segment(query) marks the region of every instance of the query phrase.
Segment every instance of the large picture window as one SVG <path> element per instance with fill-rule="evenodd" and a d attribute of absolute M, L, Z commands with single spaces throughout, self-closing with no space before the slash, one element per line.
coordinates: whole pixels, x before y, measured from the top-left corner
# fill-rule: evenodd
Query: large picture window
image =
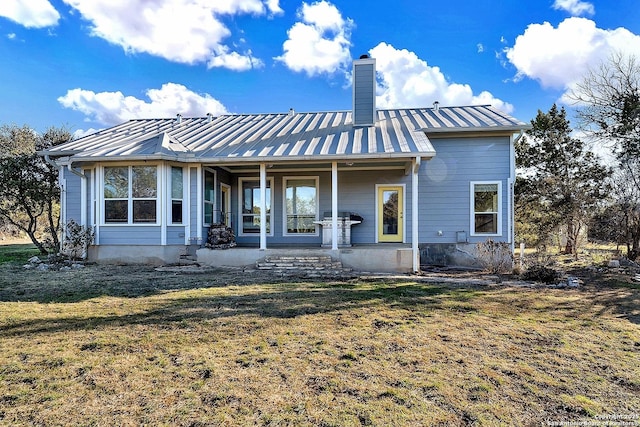
<path fill-rule="evenodd" d="M 285 234 L 297 235 L 304 234 L 316 234 L 316 224 L 314 224 L 318 217 L 318 177 L 295 177 L 287 178 L 285 177 L 283 183 L 284 190 Z"/>
<path fill-rule="evenodd" d="M 500 212 L 501 206 L 501 183 L 499 182 L 471 182 L 471 189 L 472 225 L 472 235 L 485 235 L 494 236 L 501 235 L 501 216 Z"/>
<path fill-rule="evenodd" d="M 104 213 L 105 223 L 156 223 L 157 217 L 157 166 L 121 166 L 119 167 L 104 167 Z"/>
<path fill-rule="evenodd" d="M 240 188 L 241 194 L 240 201 L 241 205 L 240 210 L 241 222 L 242 226 L 241 232 L 244 234 L 260 234 L 260 181 L 256 179 L 240 179 Z M 265 197 L 266 199 L 266 229 L 267 233 L 271 234 L 272 214 L 272 178 L 267 179 L 267 185 Z"/>

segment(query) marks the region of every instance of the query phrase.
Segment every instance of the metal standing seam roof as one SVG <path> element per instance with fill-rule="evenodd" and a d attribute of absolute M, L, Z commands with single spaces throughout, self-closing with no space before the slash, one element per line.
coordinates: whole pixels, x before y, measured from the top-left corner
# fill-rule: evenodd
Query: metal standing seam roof
<path fill-rule="evenodd" d="M 434 157 L 435 151 L 427 135 L 431 133 L 474 131 L 516 131 L 527 128 L 526 124 L 489 106 L 468 106 L 413 109 L 377 110 L 377 121 L 374 126 L 357 127 L 352 125 L 352 111 L 282 114 L 242 114 L 200 118 L 166 119 L 142 119 L 132 120 L 50 149 L 42 153 L 54 156 L 71 156 L 72 161 L 163 159 L 192 162 L 197 161 L 225 162 L 307 160 L 361 158 L 365 159 L 413 157 Z"/>

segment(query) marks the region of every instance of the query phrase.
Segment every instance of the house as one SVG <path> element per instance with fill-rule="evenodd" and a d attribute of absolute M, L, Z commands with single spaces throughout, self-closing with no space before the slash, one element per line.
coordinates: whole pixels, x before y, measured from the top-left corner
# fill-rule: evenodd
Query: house
<path fill-rule="evenodd" d="M 132 120 L 40 153 L 60 167 L 62 222 L 72 219 L 95 230 L 95 242 L 89 249 L 89 259 L 107 262 L 172 263 L 185 253 L 197 254 L 198 262 L 213 265 L 248 265 L 272 253 L 325 253 L 349 267 L 370 271 L 417 271 L 424 264 L 461 264 L 472 262 L 474 245 L 489 238 L 513 244 L 513 185 L 515 181 L 514 141 L 527 125 L 489 106 L 438 107 L 376 110 L 375 99 L 375 58 L 363 57 L 353 63 L 353 110 L 347 111 L 271 114 L 233 114 L 216 117 Z M 224 251 L 203 248 L 210 225 L 223 224 L 234 229 L 238 246 Z"/>

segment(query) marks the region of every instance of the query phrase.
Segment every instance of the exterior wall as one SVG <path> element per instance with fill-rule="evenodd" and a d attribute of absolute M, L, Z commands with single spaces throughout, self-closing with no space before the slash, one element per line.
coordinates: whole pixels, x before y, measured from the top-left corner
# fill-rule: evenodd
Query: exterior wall
<path fill-rule="evenodd" d="M 201 227 L 201 224 L 198 224 L 198 215 L 197 215 L 199 206 L 198 205 L 198 177 L 197 168 L 193 167 L 189 167 L 188 170 L 188 174 L 187 174 L 189 178 L 188 182 L 190 198 L 191 199 L 186 202 L 189 203 L 190 209 L 189 208 L 190 215 L 188 219 L 191 225 L 190 230 L 190 241 L 197 240 L 198 232 L 197 227 Z"/>
<path fill-rule="evenodd" d="M 500 236 L 491 236 L 494 240 L 510 242 L 509 181 L 511 166 L 509 137 L 492 137 L 488 138 L 463 138 L 431 139 L 438 155 L 431 160 L 423 162 L 419 175 L 419 239 L 422 264 L 458 264 L 467 259 L 472 259 L 473 246 L 488 237 L 471 235 L 471 181 L 501 181 L 501 225 Z M 126 258 L 140 252 L 142 246 L 153 254 L 142 258 L 156 259 L 179 252 L 184 253 L 185 233 L 195 245 L 199 235 L 205 239 L 207 230 L 203 227 L 202 218 L 201 175 L 193 164 L 186 167 L 187 189 L 185 195 L 188 213 L 182 226 L 166 225 L 166 247 L 162 246 L 161 225 L 99 225 L 99 248 L 91 253 L 103 259 L 115 259 L 118 251 Z M 351 228 L 351 240 L 354 245 L 376 244 L 376 201 L 377 185 L 404 185 L 404 243 L 411 242 L 411 175 L 402 170 L 360 170 L 341 166 L 338 176 L 338 207 L 340 211 L 355 212 L 364 218 L 363 222 Z M 327 171 L 300 171 L 272 173 L 267 169 L 267 176 L 273 178 L 272 231 L 267 238 L 267 247 L 321 246 L 322 242 L 322 231 L 319 225 L 316 235 L 300 236 L 284 236 L 283 182 L 286 176 L 318 176 L 318 208 L 319 220 L 331 209 L 331 173 Z M 80 178 L 65 169 L 63 176 L 66 180 L 65 211 L 67 220 L 72 218 L 79 222 L 83 215 L 89 225 L 94 224 L 93 199 L 95 178 L 90 170 L 86 170 L 86 186 L 82 185 Z M 238 185 L 240 178 L 258 178 L 257 174 L 233 174 L 216 167 L 216 201 L 220 202 L 220 183 L 231 185 L 231 199 L 232 221 L 239 245 L 258 246 L 259 235 L 242 236 L 238 229 L 241 222 Z M 457 232 L 466 232 L 466 242 L 458 242 Z M 81 206 L 81 191 L 85 190 L 86 206 Z M 99 200 L 95 209 L 103 209 Z M 164 259 L 169 263 L 176 260 Z"/>
<path fill-rule="evenodd" d="M 375 244 L 377 231 L 375 226 L 376 212 L 375 200 L 376 196 L 376 184 L 386 184 L 391 185 L 406 184 L 405 193 L 405 200 L 411 200 L 410 177 L 405 176 L 403 171 L 398 170 L 384 171 L 343 171 L 338 173 L 338 183 L 339 187 L 338 204 L 339 211 L 355 212 L 364 218 L 363 222 L 352 227 L 351 232 L 352 244 Z M 322 245 L 322 231 L 319 225 L 317 235 L 301 236 L 284 236 L 283 209 L 283 181 L 285 176 L 319 176 L 319 219 L 323 218 L 325 212 L 331 212 L 331 174 L 327 172 L 296 172 L 288 173 L 266 174 L 274 179 L 273 210 L 273 236 L 268 236 L 266 245 Z M 239 209 L 239 193 L 238 188 L 240 176 L 235 178 L 232 202 L 234 213 L 235 224 L 239 224 L 241 220 Z M 260 236 L 242 236 L 236 227 L 237 241 L 239 245 L 258 245 Z M 410 221 L 410 211 L 408 202 L 405 211 L 405 218 Z M 258 177 L 255 175 L 243 175 L 241 177 Z M 408 231 L 409 222 L 406 226 Z"/>
<path fill-rule="evenodd" d="M 184 245 L 185 237 L 185 226 L 167 226 L 167 245 Z"/>
<path fill-rule="evenodd" d="M 63 168 L 63 178 L 66 182 L 64 187 L 65 191 L 64 196 L 66 200 L 66 203 L 64 211 L 64 218 L 60 219 L 65 223 L 72 219 L 79 223 L 80 223 L 83 206 L 81 206 L 81 193 L 82 189 L 81 182 L 81 178 L 68 170 L 69 169 Z"/>
<path fill-rule="evenodd" d="M 486 236 L 471 236 L 471 206 L 470 181 L 500 181 L 502 185 L 501 206 L 502 226 L 500 232 L 501 236 L 491 236 L 494 240 L 510 242 L 508 202 L 509 195 L 510 157 L 510 140 L 506 137 L 501 138 L 447 139 L 432 139 L 437 156 L 422 165 L 419 179 L 420 191 L 419 197 L 420 229 L 420 243 L 440 243 L 444 244 L 457 243 L 456 232 L 465 231 L 470 244 L 487 240 Z M 442 236 L 437 232 L 442 231 Z"/>
<path fill-rule="evenodd" d="M 101 225 L 100 241 L 100 245 L 161 245 L 161 238 L 160 234 L 161 226 L 142 226 L 130 225 L 126 226 L 112 225 Z"/>

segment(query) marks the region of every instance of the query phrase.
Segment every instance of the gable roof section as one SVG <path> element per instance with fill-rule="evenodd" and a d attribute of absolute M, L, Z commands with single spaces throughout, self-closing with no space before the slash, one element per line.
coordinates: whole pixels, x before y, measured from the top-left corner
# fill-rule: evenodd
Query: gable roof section
<path fill-rule="evenodd" d="M 443 107 L 436 109 L 398 109 L 377 111 L 377 121 L 374 126 L 353 127 L 351 111 L 284 114 L 225 115 L 216 117 L 173 119 L 145 119 L 133 120 L 50 149 L 42 153 L 52 156 L 71 156 L 71 161 L 136 160 L 162 159 L 179 161 L 231 163 L 265 161 L 368 159 L 406 158 L 418 156 L 428 158 L 435 156 L 435 151 L 427 135 L 434 133 L 473 131 L 516 131 L 526 128 L 525 124 L 489 106 Z"/>

